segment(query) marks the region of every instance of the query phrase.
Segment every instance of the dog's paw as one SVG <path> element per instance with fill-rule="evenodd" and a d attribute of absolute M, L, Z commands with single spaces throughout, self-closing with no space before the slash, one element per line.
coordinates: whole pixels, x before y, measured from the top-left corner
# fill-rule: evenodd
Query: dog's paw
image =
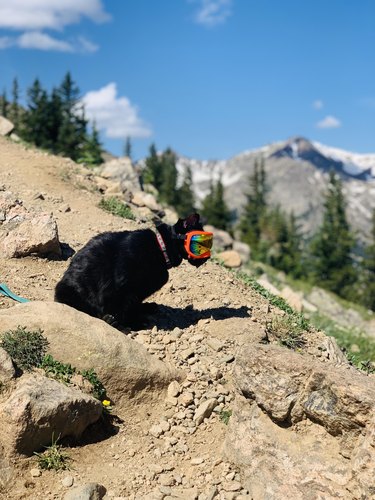
<path fill-rule="evenodd" d="M 115 328 L 117 328 L 118 324 L 118 322 L 114 315 L 109 314 L 105 314 L 101 319 L 107 323 Z"/>

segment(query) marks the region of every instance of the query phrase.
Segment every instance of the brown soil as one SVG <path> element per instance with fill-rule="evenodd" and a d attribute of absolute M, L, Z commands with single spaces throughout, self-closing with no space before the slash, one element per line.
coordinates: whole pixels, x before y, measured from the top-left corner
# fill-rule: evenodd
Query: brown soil
<path fill-rule="evenodd" d="M 217 411 L 195 429 L 187 406 L 175 406 L 164 399 L 155 406 L 129 407 L 128 411 L 114 419 L 113 436 L 105 435 L 102 425 L 97 425 L 87 433 L 82 442 L 67 450 L 73 461 L 71 470 L 61 472 L 45 471 L 38 477 L 33 477 L 31 470 L 37 468 L 35 458 L 23 459 L 16 463 L 17 475 L 2 494 L 3 499 L 39 498 L 44 499 L 61 498 L 74 486 L 96 481 L 107 488 L 107 497 L 130 499 L 153 498 L 208 498 L 217 490 L 219 499 L 241 498 L 247 494 L 237 485 L 242 482 L 239 473 L 223 459 L 221 451 L 225 436 L 226 427 Z M 234 392 L 232 387 L 231 372 L 237 348 L 250 338 L 257 342 L 264 336 L 266 323 L 277 311 L 270 308 L 268 302 L 236 279 L 231 273 L 210 261 L 197 271 L 186 264 L 172 270 L 169 283 L 152 298 L 161 308 L 144 331 L 131 333 L 135 340 L 141 342 L 156 356 L 186 371 L 188 377 L 181 389 L 183 394 L 192 393 L 195 400 L 194 405 L 199 405 L 200 399 L 214 393 L 222 404 L 220 410 L 230 410 Z M 89 171 L 68 160 L 33 150 L 0 138 L 0 183 L 23 200 L 25 206 L 53 213 L 58 223 L 60 241 L 77 250 L 91 237 L 102 231 L 140 228 L 142 224 L 125 220 L 106 213 L 97 206 L 102 196 L 98 191 Z M 52 300 L 54 287 L 68 265 L 67 261 L 50 260 L 33 257 L 18 259 L 5 259 L 0 257 L 0 282 L 4 282 L 16 293 L 31 300 Z M 150 433 L 151 426 L 167 421 L 171 428 L 158 437 Z M 0 308 L 12 307 L 14 302 L 6 298 L 0 298 Z M 219 340 L 221 345 L 210 345 L 209 339 Z M 64 481 L 74 481 L 73 486 L 66 485 Z"/>

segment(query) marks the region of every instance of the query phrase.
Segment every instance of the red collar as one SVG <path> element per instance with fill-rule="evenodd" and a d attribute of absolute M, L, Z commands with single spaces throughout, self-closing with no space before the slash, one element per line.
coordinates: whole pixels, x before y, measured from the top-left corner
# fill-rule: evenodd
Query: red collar
<path fill-rule="evenodd" d="M 158 230 L 157 229 L 156 234 L 157 240 L 160 248 L 162 252 L 166 262 L 167 268 L 172 268 L 172 265 L 167 252 L 166 246 L 162 237 Z"/>

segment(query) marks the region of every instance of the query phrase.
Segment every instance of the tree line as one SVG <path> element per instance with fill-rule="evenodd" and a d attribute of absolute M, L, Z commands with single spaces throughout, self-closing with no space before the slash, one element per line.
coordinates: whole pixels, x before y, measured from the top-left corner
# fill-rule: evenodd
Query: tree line
<path fill-rule="evenodd" d="M 20 105 L 20 92 L 17 78 L 13 80 L 10 100 L 5 89 L 0 98 L 0 114 L 11 121 L 15 127 L 15 133 L 22 139 L 38 147 L 54 153 L 69 157 L 76 161 L 94 165 L 102 162 L 102 149 L 95 123 L 89 125 L 81 99 L 79 88 L 72 78 L 71 73 L 67 72 L 60 85 L 53 88 L 49 93 L 42 85 L 38 77 L 26 91 L 26 105 Z"/>
<path fill-rule="evenodd" d="M 221 179 L 211 183 L 207 196 L 202 200 L 200 212 L 210 225 L 238 234 L 240 239 L 250 245 L 253 260 L 264 262 L 282 271 L 296 279 L 303 279 L 333 292 L 346 299 L 360 303 L 370 309 L 375 310 L 375 210 L 373 216 L 371 242 L 364 250 L 363 258 L 359 258 L 354 251 L 357 242 L 346 218 L 346 204 L 342 188 L 342 180 L 332 171 L 329 175 L 329 182 L 324 204 L 323 219 L 320 227 L 309 241 L 304 240 L 297 219 L 293 212 L 288 215 L 278 206 L 270 205 L 267 198 L 268 189 L 264 160 L 259 158 L 255 163 L 253 172 L 249 178 L 245 204 L 239 222 L 233 226 L 231 213 L 224 199 L 224 187 Z M 153 184 L 158 191 L 160 201 L 173 206 L 182 218 L 197 208 L 192 187 L 192 172 L 187 166 L 181 183 L 178 187 L 177 157 L 169 147 L 159 155 L 154 144 L 150 148 L 150 155 L 145 159 L 144 182 Z"/>
<path fill-rule="evenodd" d="M 346 205 L 342 190 L 341 180 L 331 171 L 329 181 L 329 188 L 325 197 L 323 221 L 316 233 L 307 244 L 301 235 L 296 216 L 292 213 L 287 215 L 277 206 L 271 206 L 267 199 L 267 181 L 263 158 L 255 162 L 253 173 L 249 179 L 246 201 L 238 224 L 233 226 L 231 213 L 224 199 L 224 187 L 221 179 L 211 182 L 207 196 L 203 199 L 200 210 L 207 222 L 218 228 L 239 234 L 241 240 L 250 245 L 253 259 L 269 264 L 296 278 L 302 278 L 329 290 L 347 299 L 359 302 L 375 311 L 375 210 L 372 218 L 371 243 L 364 249 L 363 258 L 355 257 L 354 249 L 356 242 L 347 220 L 345 211 Z M 15 127 L 15 133 L 22 139 L 52 153 L 67 156 L 78 162 L 94 165 L 102 162 L 102 148 L 95 123 L 89 125 L 80 96 L 80 90 L 68 71 L 60 84 L 48 92 L 37 77 L 26 91 L 26 105 L 20 105 L 20 92 L 17 79 L 13 80 L 10 100 L 5 89 L 0 97 L 0 114 L 12 121 Z M 170 147 L 159 155 L 155 146 L 151 144 L 143 173 L 144 182 L 153 184 L 157 190 L 160 201 L 175 208 L 179 215 L 183 217 L 196 210 L 196 202 L 192 187 L 192 173 L 190 167 L 186 167 L 181 183 L 178 178 L 176 155 Z M 124 150 L 125 155 L 131 157 L 131 141 L 127 138 Z"/>

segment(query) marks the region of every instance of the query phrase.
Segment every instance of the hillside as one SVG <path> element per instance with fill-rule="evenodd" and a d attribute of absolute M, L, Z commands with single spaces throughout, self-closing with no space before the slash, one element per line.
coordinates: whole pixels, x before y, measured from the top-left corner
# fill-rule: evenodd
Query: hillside
<path fill-rule="evenodd" d="M 52 213 L 57 223 L 59 239 L 64 248 L 63 258 L 48 259 L 33 255 L 12 259 L 0 254 L 0 281 L 31 303 L 17 305 L 8 298 L 0 297 L 0 333 L 21 326 L 42 329 L 48 338 L 53 356 L 78 367 L 84 366 L 87 359 L 105 382 L 113 405 L 113 420 L 100 420 L 87 428 L 80 440 L 64 442 L 65 450 L 73 460 L 71 469 L 64 471 L 38 471 L 35 458 L 8 453 L 7 426 L 0 430 L 0 444 L 5 450 L 0 463 L 0 494 L 3 499 L 59 499 L 90 498 L 87 494 L 79 497 L 74 489 L 94 483 L 105 486 L 107 498 L 134 500 L 183 499 L 190 500 L 275 499 L 370 498 L 375 491 L 374 474 L 375 376 L 359 372 L 349 365 L 334 341 L 307 325 L 282 302 L 249 286 L 236 274 L 212 261 L 197 269 L 185 264 L 171 270 L 168 284 L 151 298 L 160 306 L 155 314 L 146 318 L 142 330 L 121 333 L 101 321 L 52 302 L 54 287 L 68 265 L 69 249 L 76 251 L 91 237 L 102 231 L 151 227 L 153 219 L 164 216 L 159 206 L 151 210 L 135 200 L 141 194 L 116 184 L 69 160 L 46 154 L 0 138 L 0 193 L 11 192 L 36 216 L 39 212 Z M 97 207 L 103 197 L 115 194 L 127 199 L 137 218 L 133 221 L 114 216 Z M 0 397 L 0 419 L 12 412 L 16 422 L 22 398 L 10 402 L 9 391 L 21 381 L 13 380 Z M 137 380 L 139 369 L 148 374 Z M 166 211 L 169 220 L 174 215 Z"/>
<path fill-rule="evenodd" d="M 328 173 L 332 168 L 343 179 L 343 190 L 348 204 L 347 211 L 348 219 L 354 230 L 358 232 L 358 237 L 363 243 L 369 236 L 372 211 L 375 207 L 375 154 L 361 155 L 325 146 L 300 137 L 295 137 L 283 142 L 271 144 L 258 149 L 247 151 L 227 160 L 213 161 L 202 161 L 180 157 L 178 164 L 179 171 L 183 172 L 184 168 L 189 165 L 192 170 L 195 193 L 200 200 L 207 194 L 211 180 L 215 180 L 222 176 L 227 204 L 238 217 L 246 200 L 245 195 L 248 188 L 248 180 L 253 171 L 255 159 L 264 158 L 269 191 L 269 203 L 279 205 L 288 213 L 294 211 L 303 232 L 307 237 L 315 232 L 321 221 L 323 202 L 328 183 Z"/>

